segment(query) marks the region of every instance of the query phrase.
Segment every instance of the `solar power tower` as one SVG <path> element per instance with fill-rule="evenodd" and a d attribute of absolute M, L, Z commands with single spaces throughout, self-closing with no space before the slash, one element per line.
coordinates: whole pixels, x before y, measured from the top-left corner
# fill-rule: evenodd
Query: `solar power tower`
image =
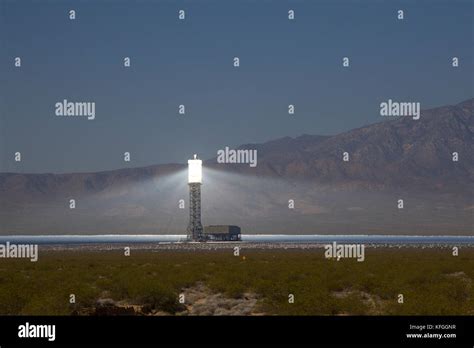
<path fill-rule="evenodd" d="M 203 230 L 201 219 L 201 196 L 202 174 L 202 160 L 198 159 L 197 155 L 193 154 L 195 158 L 188 160 L 188 176 L 189 194 L 190 192 L 189 201 L 190 212 L 189 219 L 189 224 L 187 230 L 187 239 L 191 241 L 204 241 Z"/>

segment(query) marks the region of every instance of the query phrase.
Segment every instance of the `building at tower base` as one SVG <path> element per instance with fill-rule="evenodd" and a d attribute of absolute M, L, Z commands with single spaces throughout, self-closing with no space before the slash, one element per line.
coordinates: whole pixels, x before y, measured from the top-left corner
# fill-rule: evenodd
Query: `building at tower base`
<path fill-rule="evenodd" d="M 203 236 L 204 240 L 215 241 L 241 241 L 241 229 L 239 226 L 231 225 L 210 225 L 204 227 Z"/>

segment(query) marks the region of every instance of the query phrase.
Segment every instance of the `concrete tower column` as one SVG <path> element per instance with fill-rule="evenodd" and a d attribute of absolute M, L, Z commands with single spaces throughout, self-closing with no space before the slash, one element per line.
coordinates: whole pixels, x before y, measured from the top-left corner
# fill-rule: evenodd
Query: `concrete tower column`
<path fill-rule="evenodd" d="M 189 200 L 190 213 L 189 218 L 189 222 L 187 230 L 187 239 L 194 241 L 203 241 L 203 229 L 201 221 L 201 196 L 202 174 L 202 161 L 198 159 L 196 153 L 193 159 L 188 160 L 188 170 Z"/>

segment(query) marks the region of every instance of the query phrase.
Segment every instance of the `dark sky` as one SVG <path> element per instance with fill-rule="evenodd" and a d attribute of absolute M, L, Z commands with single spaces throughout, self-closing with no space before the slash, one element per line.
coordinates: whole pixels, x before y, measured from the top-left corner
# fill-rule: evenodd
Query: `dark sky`
<path fill-rule="evenodd" d="M 211 157 L 223 147 L 304 134 L 333 134 L 382 120 L 379 111 L 379 103 L 388 99 L 420 102 L 422 109 L 460 102 L 473 96 L 473 2 L 469 0 L 423 1 L 235 1 L 209 0 L 175 1 L 0 1 L 0 172 L 57 172 L 94 171 L 172 162 L 183 162 L 197 151 L 203 158 Z M 55 103 L 63 100 L 96 102 L 96 119 L 55 117 Z M 454 70 L 450 64 L 453 56 L 460 57 L 460 67 Z M 21 163 L 14 163 L 13 154 L 19 150 L 24 158 Z M 123 68 L 124 56 L 132 57 L 132 68 Z M 343 56 L 351 57 L 351 68 L 342 68 Z M 290 117 L 287 112 L 288 104 L 296 104 L 296 114 Z M 286 16 L 289 9 L 296 10 L 296 19 L 290 22 Z M 122 158 L 125 151 L 132 152 L 132 161 L 126 164 Z M 177 19 L 178 9 L 186 9 L 186 21 Z M 405 20 L 397 21 L 397 9 L 405 9 Z M 70 9 L 76 9 L 77 17 L 73 22 L 67 17 Z M 186 104 L 186 115 L 178 115 L 178 104 Z M 22 57 L 22 68 L 13 66 L 15 56 Z M 234 56 L 241 58 L 241 68 L 232 66 Z"/>

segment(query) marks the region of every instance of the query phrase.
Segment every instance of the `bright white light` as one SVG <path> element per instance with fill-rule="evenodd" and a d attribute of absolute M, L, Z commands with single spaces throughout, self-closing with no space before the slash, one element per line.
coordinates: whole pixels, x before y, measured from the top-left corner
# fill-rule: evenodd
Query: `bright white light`
<path fill-rule="evenodd" d="M 202 160 L 197 159 L 197 155 L 194 155 L 194 159 L 188 160 L 188 183 L 202 183 Z"/>

